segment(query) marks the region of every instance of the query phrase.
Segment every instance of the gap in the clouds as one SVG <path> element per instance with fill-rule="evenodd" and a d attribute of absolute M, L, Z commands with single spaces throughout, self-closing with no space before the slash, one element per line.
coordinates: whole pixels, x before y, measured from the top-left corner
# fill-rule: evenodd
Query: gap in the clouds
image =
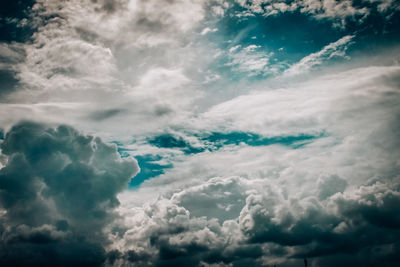
<path fill-rule="evenodd" d="M 209 146 L 212 150 L 216 150 L 221 148 L 227 145 L 236 145 L 245 144 L 249 146 L 267 146 L 276 144 L 277 145 L 281 145 L 289 147 L 296 149 L 300 148 L 312 142 L 314 139 L 324 137 L 326 133 L 321 133 L 316 135 L 310 134 L 306 134 L 292 135 L 282 136 L 264 137 L 258 134 L 249 132 L 232 132 L 228 133 L 214 132 L 209 135 L 202 138 Z"/>
<path fill-rule="evenodd" d="M 389 16 L 384 16 L 379 12 L 377 7 L 378 3 L 352 2 L 360 8 L 364 5 L 370 8 L 370 14 L 364 18 L 357 15 L 344 19 L 341 24 L 331 18 L 319 18 L 300 11 L 285 12 L 267 16 L 260 13 L 250 13 L 244 8 L 237 4 L 233 4 L 226 12 L 224 16 L 212 27 L 218 28 L 217 34 L 207 34 L 206 38 L 221 50 L 211 68 L 225 81 L 236 82 L 243 80 L 254 82 L 278 76 L 291 66 L 312 53 L 317 53 L 326 46 L 348 35 L 354 35 L 353 43 L 346 51 L 346 56 L 325 58 L 321 68 L 345 62 L 364 53 L 372 54 L 397 43 L 400 39 L 400 11 L 396 10 Z M 255 47 L 247 57 L 245 50 L 250 47 Z M 259 64 L 263 66 L 259 69 L 255 68 Z"/>
<path fill-rule="evenodd" d="M 30 38 L 34 31 L 34 23 L 30 23 L 25 21 L 30 19 L 30 13 L 32 8 L 36 1 L 32 0 L 17 1 L 15 0 L 2 0 L 0 3 L 0 41 L 10 42 L 25 42 Z"/>
<path fill-rule="evenodd" d="M 213 152 L 220 149 L 225 146 L 232 145 L 238 145 L 245 144 L 249 146 L 258 146 L 281 145 L 297 149 L 307 145 L 315 139 L 326 136 L 324 132 L 316 134 L 304 134 L 266 137 L 256 133 L 248 132 L 235 131 L 233 132 L 216 132 L 193 134 L 202 145 L 199 147 L 194 147 L 182 137 L 177 137 L 172 134 L 165 133 L 154 137 L 148 140 L 148 143 L 159 148 L 173 148 L 178 149 L 187 154 L 195 154 L 207 151 Z"/>
<path fill-rule="evenodd" d="M 251 81 L 255 81 L 273 76 L 280 73 L 309 54 L 317 52 L 325 46 L 336 41 L 345 35 L 350 34 L 345 30 L 332 27 L 331 21 L 325 20 L 318 20 L 306 14 L 301 13 L 297 11 L 278 14 L 271 16 L 264 16 L 261 14 L 252 14 L 252 16 L 242 17 L 237 16 L 245 10 L 241 7 L 237 6 L 228 10 L 226 15 L 215 25 L 218 30 L 219 35 L 208 35 L 209 40 L 217 44 L 222 51 L 228 51 L 234 48 L 225 56 L 219 57 L 215 67 L 218 73 L 223 75 L 227 79 L 235 81 L 245 78 Z M 235 67 L 229 64 L 230 57 L 239 51 L 253 45 L 260 54 L 264 54 L 268 61 L 266 69 L 257 73 L 235 71 Z"/>
<path fill-rule="evenodd" d="M 137 187 L 146 180 L 147 180 L 160 175 L 164 173 L 166 169 L 170 169 L 174 166 L 172 164 L 168 164 L 162 165 L 163 164 L 158 164 L 157 161 L 162 160 L 162 156 L 158 155 L 154 155 L 148 154 L 147 155 L 135 156 L 135 158 L 138 162 L 140 168 L 140 172 L 130 181 L 129 186 L 131 188 L 135 188 Z"/>
<path fill-rule="evenodd" d="M 171 164 L 160 164 L 160 162 L 163 158 L 163 155 L 146 154 L 141 155 L 135 155 L 134 157 L 137 161 L 140 168 L 139 172 L 134 178 L 133 176 L 128 186 L 130 189 L 134 189 L 138 187 L 142 183 L 146 180 L 160 175 L 164 173 L 166 169 L 170 169 L 174 166 Z M 114 141 L 110 142 L 117 146 L 117 151 L 122 158 L 130 157 L 133 149 L 125 148 L 123 143 L 118 141 Z"/>
<path fill-rule="evenodd" d="M 147 143 L 154 147 L 161 149 L 171 149 L 180 152 L 176 154 L 166 154 L 161 152 L 158 154 L 155 153 L 151 154 L 135 155 L 134 157 L 138 162 L 140 168 L 140 172 L 136 176 L 132 178 L 129 184 L 130 189 L 138 188 L 144 181 L 151 179 L 163 174 L 169 169 L 173 168 L 173 162 L 176 160 L 182 160 L 173 155 L 181 155 L 189 156 L 205 152 L 215 152 L 227 146 L 237 146 L 244 145 L 256 147 L 264 146 L 277 145 L 285 146 L 292 149 L 299 149 L 311 143 L 316 139 L 326 137 L 326 133 L 308 134 L 304 133 L 296 135 L 289 135 L 266 137 L 256 133 L 248 132 L 234 131 L 232 132 L 221 132 L 199 133 L 184 137 L 169 133 L 160 134 L 147 139 Z M 113 143 L 117 145 L 117 150 L 121 157 L 127 157 L 132 156 L 132 149 L 124 148 L 124 144 L 115 140 Z M 191 139 L 195 138 L 197 140 L 196 145 L 190 143 L 187 138 Z M 138 152 L 141 150 L 134 149 Z"/>

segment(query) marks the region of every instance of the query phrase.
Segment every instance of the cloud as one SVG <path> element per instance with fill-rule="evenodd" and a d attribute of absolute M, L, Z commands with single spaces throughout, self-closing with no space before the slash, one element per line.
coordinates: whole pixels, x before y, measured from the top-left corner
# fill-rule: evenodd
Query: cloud
<path fill-rule="evenodd" d="M 297 149 L 277 143 L 267 146 L 252 146 L 244 142 L 232 142 L 214 151 L 207 150 L 185 155 L 173 162 L 174 166 L 155 178 L 146 181 L 133 193 L 125 192 L 118 197 L 122 203 L 118 210 L 125 221 L 120 223 L 129 229 L 121 238 L 116 236 L 110 249 L 120 251 L 117 263 L 125 263 L 128 251 L 134 251 L 137 256 L 145 253 L 148 265 L 167 265 L 189 263 L 193 265 L 231 265 L 251 264 L 258 266 L 269 265 L 298 266 L 306 256 L 311 264 L 318 266 L 331 266 L 332 261 L 348 266 L 380 263 L 384 266 L 393 266 L 397 259 L 398 247 L 398 220 L 395 205 L 399 205 L 398 162 L 398 126 L 398 105 L 394 104 L 398 96 L 397 86 L 393 84 L 399 72 L 398 67 L 368 67 L 327 75 L 282 89 L 260 91 L 228 101 L 214 107 L 196 121 L 196 126 L 203 129 L 246 130 L 251 129 L 263 136 L 308 133 L 324 130 L 326 134 Z M 175 134 L 173 140 L 170 135 L 156 144 L 164 146 L 183 147 L 187 144 Z M 299 120 L 307 121 L 311 124 L 295 124 Z M 137 265 L 142 264 L 142 256 L 138 256 Z M 269 119 L 276 116 L 276 121 Z"/>
<path fill-rule="evenodd" d="M 346 111 L 352 113 L 356 112 L 360 118 L 359 123 L 365 122 L 367 118 L 361 113 L 354 109 L 351 99 L 359 99 L 358 95 L 364 95 L 363 100 L 375 107 L 364 111 L 375 113 L 375 117 L 382 112 L 378 97 L 386 98 L 386 92 L 390 91 L 397 95 L 396 87 L 388 82 L 381 83 L 385 76 L 391 76 L 390 80 L 396 80 L 399 70 L 397 66 L 387 67 L 377 67 L 357 68 L 346 71 L 321 76 L 304 82 L 288 84 L 283 88 L 274 89 L 263 86 L 246 95 L 240 96 L 214 106 L 202 114 L 198 122 L 202 127 L 210 130 L 218 129 L 222 124 L 224 131 L 237 131 L 258 133 L 269 136 L 295 135 L 301 133 L 320 133 L 332 127 L 342 127 L 340 121 L 346 120 L 338 110 Z M 358 77 L 357 82 L 352 78 Z M 342 130 L 346 131 L 344 125 Z"/>
<path fill-rule="evenodd" d="M 18 69 L 16 65 L 24 60 L 25 52 L 22 45 L 17 43 L 7 44 L 9 43 L 0 43 L 0 95 L 2 98 L 2 103 L 6 100 L 8 95 L 13 92 L 17 89 L 18 82 L 17 75 Z"/>
<path fill-rule="evenodd" d="M 218 31 L 218 29 L 216 28 L 212 28 L 212 29 L 208 27 L 204 28 L 201 32 L 201 35 L 206 35 L 208 33 L 212 33 Z"/>
<path fill-rule="evenodd" d="M 334 259 L 346 266 L 382 262 L 383 266 L 391 266 L 396 262 L 399 221 L 396 211 L 399 203 L 398 166 L 398 126 L 397 88 L 398 68 L 381 66 L 355 69 L 321 77 L 282 89 L 260 91 L 233 99 L 214 107 L 194 120 L 196 127 L 222 133 L 233 131 L 232 136 L 222 134 L 215 142 L 228 142 L 217 150 L 188 154 L 181 153 L 173 165 L 156 178 L 147 181 L 133 191 L 126 191 L 116 197 L 137 170 L 137 164 L 131 159 L 121 160 L 116 153 L 116 147 L 107 146 L 98 139 L 81 135 L 69 127 L 49 128 L 40 124 L 22 123 L 7 131 L 1 148 L 8 161 L 0 171 L 1 200 L 2 206 L 1 225 L 4 229 L 3 262 L 11 263 L 17 259 L 11 251 L 28 251 L 17 255 L 36 263 L 43 263 L 43 254 L 57 255 L 51 261 L 55 262 L 70 259 L 66 263 L 129 265 L 237 265 L 251 264 L 256 266 L 269 265 L 297 266 L 306 256 L 312 264 L 327 265 Z M 276 142 L 267 146 L 252 146 L 249 135 L 234 135 L 235 131 L 250 130 L 269 141 L 278 136 L 320 133 L 322 129 L 326 134 L 297 149 Z M 187 131 L 192 130 L 186 125 L 183 135 L 177 129 L 171 135 L 157 135 L 146 140 L 154 143 L 154 149 L 182 149 L 190 144 Z M 295 124 L 300 119 L 311 123 Z M 255 117 L 258 111 L 264 116 Z"/>
<path fill-rule="evenodd" d="M 309 55 L 300 60 L 299 62 L 293 65 L 284 72 L 284 75 L 297 75 L 309 72 L 311 70 L 317 66 L 321 65 L 325 62 L 332 59 L 339 58 L 346 58 L 346 51 L 352 43 L 352 39 L 356 36 L 352 35 L 348 35 L 341 38 L 337 41 L 327 45 L 317 52 Z"/>
<path fill-rule="evenodd" d="M 43 40 L 38 40 L 38 43 L 42 43 L 41 48 L 27 49 L 27 59 L 18 76 L 22 83 L 40 90 L 60 90 L 89 89 L 94 85 L 100 86 L 103 84 L 110 84 L 113 80 L 112 76 L 116 69 L 115 63 L 110 49 L 99 45 L 94 45 L 78 39 L 72 39 L 68 41 L 62 38 L 56 38 L 51 41 Z"/>
<path fill-rule="evenodd" d="M 320 199 L 325 199 L 337 193 L 343 193 L 346 188 L 348 184 L 347 181 L 341 178 L 336 175 L 334 175 L 327 177 L 323 177 L 318 181 L 318 185 L 319 191 L 318 195 Z"/>
<path fill-rule="evenodd" d="M 129 94 L 138 100 L 143 101 L 152 102 L 155 107 L 163 107 L 172 111 L 180 105 L 184 106 L 189 104 L 193 96 L 188 96 L 185 92 L 186 90 L 190 90 L 189 85 L 190 80 L 185 75 L 183 69 L 174 69 L 174 70 L 162 68 L 152 68 L 142 76 L 139 81 L 138 86 L 134 87 Z M 176 101 L 179 95 L 182 101 Z"/>
<path fill-rule="evenodd" d="M 49 128 L 41 123 L 21 122 L 10 129 L 6 134 L 1 146 L 2 155 L 8 158 L 6 163 L 0 170 L 0 202 L 2 210 L 1 222 L 2 234 L 0 261 L 6 264 L 18 263 L 46 265 L 57 262 L 61 264 L 90 264 L 101 263 L 105 256 L 103 245 L 108 241 L 102 230 L 113 220 L 115 216 L 114 210 L 119 204 L 116 194 L 124 189 L 130 180 L 138 171 L 138 166 L 135 160 L 131 158 L 121 159 L 114 146 L 105 145 L 99 138 L 83 135 L 70 127 L 62 125 L 55 128 Z"/>
<path fill-rule="evenodd" d="M 17 44 L 2 44 L 2 56 L 9 59 L 0 75 L 3 80 L 1 94 L 7 96 L 7 103 L 0 108 L 17 115 L 2 119 L 2 125 L 16 124 L 21 119 L 33 119 L 46 122 L 66 123 L 81 128 L 84 124 L 91 127 L 83 127 L 90 131 L 97 131 L 120 128 L 110 124 L 113 120 L 99 120 L 102 110 L 123 110 L 127 112 L 112 113 L 114 121 L 128 121 L 123 125 L 143 124 L 142 130 L 153 130 L 161 125 L 169 124 L 188 115 L 193 101 L 202 95 L 201 90 L 193 90 L 204 69 L 211 57 L 204 53 L 208 43 L 200 40 L 188 41 L 199 37 L 199 29 L 205 16 L 207 2 L 201 1 L 66 1 L 58 3 L 43 0 L 34 2 L 27 17 L 28 23 L 35 26 L 29 42 Z M 71 104 L 78 108 L 72 111 L 68 108 Z M 53 112 L 48 112 L 49 105 L 53 107 Z M 34 119 L 32 113 L 37 113 Z"/>
<path fill-rule="evenodd" d="M 269 64 L 269 60 L 273 53 L 269 53 L 261 51 L 257 51 L 260 49 L 260 46 L 255 45 L 251 45 L 242 48 L 238 45 L 230 48 L 229 51 L 228 57 L 230 60 L 226 65 L 231 67 L 234 71 L 246 74 L 249 76 L 261 75 L 264 76 L 276 72 Z"/>
<path fill-rule="evenodd" d="M 371 260 L 365 257 L 366 251 L 376 251 L 379 247 L 389 244 L 396 246 L 398 235 L 397 214 L 391 207 L 399 204 L 398 191 L 389 188 L 398 188 L 397 184 L 380 183 L 359 187 L 355 196 L 351 190 L 333 195 L 324 200 L 320 201 L 311 195 L 306 195 L 301 198 L 285 195 L 285 189 L 270 179 L 264 180 L 253 180 L 240 177 L 215 177 L 198 186 L 190 187 L 174 194 L 169 198 L 160 198 L 150 204 L 143 207 L 129 208 L 122 206 L 120 211 L 126 219 L 126 224 L 129 229 L 122 238 L 116 240 L 114 249 L 120 249 L 119 263 L 127 260 L 122 256 L 133 251 L 139 256 L 131 263 L 140 265 L 144 256 L 149 265 L 189 264 L 193 265 L 210 264 L 240 264 L 246 262 L 259 266 L 270 264 L 278 264 L 286 266 L 297 266 L 305 256 L 318 265 L 334 255 L 347 266 L 354 264 L 376 263 L 386 257 L 386 266 L 391 266 L 395 261 L 388 260 L 397 254 L 396 248 L 383 251 Z M 346 257 L 350 253 L 355 257 L 349 262 Z"/>
<path fill-rule="evenodd" d="M 242 7 L 246 8 L 248 10 L 239 14 L 247 15 L 249 11 L 254 14 L 261 14 L 265 16 L 271 16 L 287 12 L 300 12 L 307 15 L 310 15 L 317 19 L 328 19 L 333 20 L 333 26 L 345 27 L 347 20 L 354 21 L 361 24 L 368 16 L 376 12 L 383 16 L 390 16 L 399 10 L 399 5 L 392 1 L 376 1 L 364 0 L 360 2 L 349 0 L 343 1 L 325 0 L 321 1 L 317 0 L 302 0 L 286 1 L 276 0 L 272 1 L 262 0 L 251 0 L 253 1 L 235 0 Z"/>
<path fill-rule="evenodd" d="M 99 121 L 108 119 L 115 116 L 124 111 L 123 109 L 110 109 L 106 110 L 98 111 L 92 113 L 89 117 L 94 120 Z"/>

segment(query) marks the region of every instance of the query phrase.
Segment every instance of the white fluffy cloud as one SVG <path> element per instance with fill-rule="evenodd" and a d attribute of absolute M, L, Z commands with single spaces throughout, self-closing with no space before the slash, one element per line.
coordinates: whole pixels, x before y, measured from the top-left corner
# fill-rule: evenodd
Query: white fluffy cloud
<path fill-rule="evenodd" d="M 3 66 L 10 74 L 10 81 L 18 83 L 16 88 L 1 89 L 6 95 L 6 103 L 0 106 L 1 111 L 14 115 L 1 118 L 2 127 L 7 128 L 22 119 L 32 119 L 38 121 L 65 123 L 84 128 L 91 132 L 101 131 L 106 135 L 112 135 L 114 130 L 118 128 L 120 133 L 130 134 L 138 130 L 145 132 L 184 119 L 191 112 L 193 101 L 203 94 L 196 87 L 196 79 L 201 76 L 210 56 L 201 56 L 208 47 L 202 42 L 189 42 L 199 34 L 202 20 L 205 16 L 207 1 L 66 1 L 58 2 L 41 0 L 34 3 L 29 19 L 35 30 L 30 41 L 24 44 L 2 45 L 3 56 L 9 58 L 10 62 Z M 111 118 L 126 122 L 111 125 Z M 140 123 L 142 127 L 133 127 Z"/>

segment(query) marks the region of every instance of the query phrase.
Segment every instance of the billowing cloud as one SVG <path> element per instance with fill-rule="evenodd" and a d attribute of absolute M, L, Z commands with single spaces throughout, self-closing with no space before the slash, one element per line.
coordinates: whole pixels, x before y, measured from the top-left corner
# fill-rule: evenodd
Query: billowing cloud
<path fill-rule="evenodd" d="M 120 250 L 119 264 L 127 260 L 127 255 L 133 252 L 138 256 L 132 260 L 133 264 L 141 265 L 144 258 L 149 265 L 164 265 L 181 264 L 200 265 L 204 264 L 239 265 L 246 262 L 259 266 L 271 264 L 279 264 L 285 266 L 297 266 L 305 256 L 311 258 L 312 265 L 328 264 L 330 258 L 335 257 L 347 266 L 354 264 L 376 263 L 385 259 L 383 266 L 391 266 L 395 261 L 397 252 L 396 245 L 398 237 L 398 219 L 392 205 L 399 205 L 398 191 L 390 188 L 398 188 L 398 184 L 387 184 L 377 183 L 354 190 L 348 189 L 342 193 L 340 189 L 325 200 L 319 200 L 307 194 L 300 198 L 287 196 L 282 187 L 270 180 L 252 180 L 236 177 L 229 178 L 214 178 L 199 186 L 192 187 L 172 195 L 170 199 L 161 198 L 144 208 L 120 209 L 130 229 L 124 235 L 122 240 L 116 240 L 113 250 Z M 389 248 L 375 254 L 373 259 L 366 258 L 366 253 L 385 246 Z M 351 255 L 355 256 L 352 261 L 347 260 Z M 220 222 L 214 219 L 220 217 Z"/>
<path fill-rule="evenodd" d="M 86 89 L 121 90 L 125 82 L 117 71 L 123 71 L 125 63 L 124 58 L 132 47 L 144 50 L 160 46 L 179 46 L 181 37 L 204 17 L 203 2 L 169 1 L 162 3 L 147 1 L 74 1 L 59 3 L 55 3 L 51 1 L 38 1 L 32 8 L 32 20 L 38 20 L 40 26 L 33 36 L 33 44 L 25 46 L 27 54 L 26 63 L 20 66 L 19 79 L 29 88 L 52 90 L 79 90 Z M 163 8 L 159 8 L 158 4 L 162 4 Z M 136 56 L 134 60 L 140 60 Z"/>
<path fill-rule="evenodd" d="M 32 3 L 27 18 L 28 22 L 35 26 L 29 42 L 18 44 L 1 44 L 2 54 L 8 61 L 4 66 L 4 79 L 2 93 L 7 96 L 7 105 L 1 107 L 13 114 L 15 105 L 21 105 L 32 112 L 18 112 L 17 117 L 3 118 L 2 123 L 7 127 L 21 119 L 32 119 L 29 114 L 36 112 L 41 113 L 44 106 L 51 106 L 55 109 L 52 116 L 34 116 L 40 121 L 65 123 L 80 127 L 83 119 L 86 125 L 99 123 L 98 116 L 90 114 L 101 114 L 103 108 L 110 110 L 125 110 L 126 112 L 114 113 L 115 117 L 135 123 L 150 123 L 149 128 L 140 126 L 140 129 L 154 129 L 159 124 L 166 124 L 179 114 L 180 119 L 189 113 L 189 105 L 203 93 L 193 90 L 196 80 L 208 63 L 208 56 L 198 60 L 207 45 L 203 41 L 187 42 L 192 38 L 197 38 L 206 10 L 207 3 L 203 1 L 106 1 L 70 1 L 59 3 L 43 0 Z M 83 107 L 71 112 L 67 106 L 71 105 Z M 106 130 L 109 125 L 101 125 L 96 131 L 101 128 Z M 62 114 L 70 113 L 68 119 Z"/>
<path fill-rule="evenodd" d="M 70 127 L 61 125 L 56 128 L 49 128 L 42 124 L 23 122 L 8 130 L 1 145 L 2 156 L 6 156 L 6 163 L 0 170 L 0 194 L 2 235 L 0 261 L 6 264 L 20 263 L 38 265 L 58 262 L 62 264 L 95 264 L 104 261 L 105 251 L 101 244 L 106 243 L 107 239 L 103 232 L 105 227 L 114 220 L 115 214 L 113 210 L 119 205 L 116 195 L 125 188 L 130 179 L 139 171 L 136 161 L 131 158 L 121 159 L 115 147 L 104 144 L 99 138 L 83 135 Z"/>

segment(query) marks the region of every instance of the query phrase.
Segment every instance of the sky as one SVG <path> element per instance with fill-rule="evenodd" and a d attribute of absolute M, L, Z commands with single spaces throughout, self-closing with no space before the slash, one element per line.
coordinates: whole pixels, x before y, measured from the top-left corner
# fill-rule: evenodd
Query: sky
<path fill-rule="evenodd" d="M 395 0 L 28 0 L 3 0 L 0 4 L 0 266 L 275 266 L 281 267 L 303 266 L 306 258 L 309 266 L 397 266 L 400 258 L 400 3 Z"/>

